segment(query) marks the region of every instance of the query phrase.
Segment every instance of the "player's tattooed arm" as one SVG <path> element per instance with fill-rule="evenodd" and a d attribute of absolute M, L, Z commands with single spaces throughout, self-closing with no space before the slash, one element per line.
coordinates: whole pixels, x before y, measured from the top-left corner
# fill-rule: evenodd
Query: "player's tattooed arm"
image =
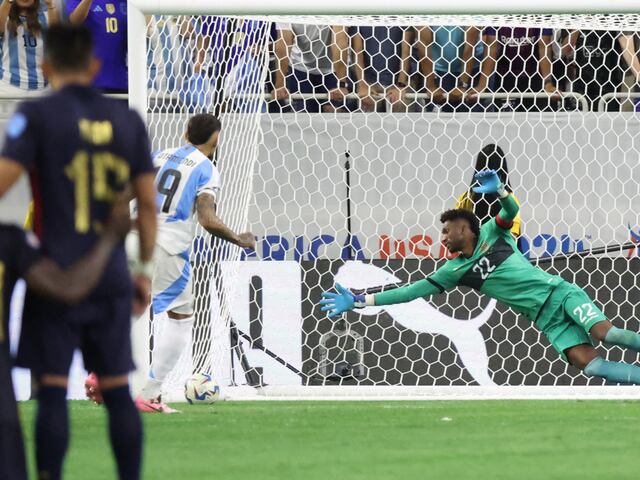
<path fill-rule="evenodd" d="M 214 195 L 204 192 L 197 196 L 196 203 L 196 209 L 198 221 L 202 227 L 212 235 L 216 237 L 224 239 L 243 248 L 255 249 L 255 236 L 250 232 L 246 232 L 238 234 L 234 232 L 228 227 L 224 223 L 217 215 L 216 199 Z"/>

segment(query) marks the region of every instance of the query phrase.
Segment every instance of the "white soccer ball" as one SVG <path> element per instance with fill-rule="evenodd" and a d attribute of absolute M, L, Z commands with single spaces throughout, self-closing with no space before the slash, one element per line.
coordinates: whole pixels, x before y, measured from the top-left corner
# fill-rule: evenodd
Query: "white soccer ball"
<path fill-rule="evenodd" d="M 185 399 L 191 404 L 211 404 L 217 401 L 220 396 L 220 388 L 211 375 L 204 373 L 197 373 L 190 376 L 185 383 Z"/>

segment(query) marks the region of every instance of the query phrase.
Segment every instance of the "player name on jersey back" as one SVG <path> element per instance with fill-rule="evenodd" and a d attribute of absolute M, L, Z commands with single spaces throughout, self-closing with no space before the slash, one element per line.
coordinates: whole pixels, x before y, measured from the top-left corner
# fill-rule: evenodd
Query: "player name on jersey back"
<path fill-rule="evenodd" d="M 158 245 L 171 254 L 177 255 L 189 251 L 195 232 L 196 223 L 195 214 L 195 206 L 198 195 L 203 194 L 217 195 L 220 189 L 220 174 L 210 159 L 192 145 L 188 144 L 178 148 L 168 149 L 158 153 L 154 158 L 154 163 L 158 170 L 155 181 L 157 189 L 156 205 L 159 213 L 158 238 Z"/>

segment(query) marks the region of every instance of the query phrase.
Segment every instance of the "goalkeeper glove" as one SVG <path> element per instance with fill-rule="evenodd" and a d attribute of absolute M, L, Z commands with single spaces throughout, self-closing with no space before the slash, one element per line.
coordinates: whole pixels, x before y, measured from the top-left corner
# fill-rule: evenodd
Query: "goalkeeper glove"
<path fill-rule="evenodd" d="M 355 295 L 350 291 L 339 284 L 336 284 L 336 289 L 339 293 L 325 292 L 322 293 L 322 300 L 319 302 L 322 306 L 321 311 L 328 311 L 329 317 L 332 317 L 351 310 L 355 308 L 361 308 L 365 306 L 365 295 Z"/>
<path fill-rule="evenodd" d="M 484 194 L 489 194 L 496 193 L 500 198 L 504 198 L 509 195 L 495 170 L 485 169 L 475 173 L 475 178 L 480 184 L 480 186 L 471 188 L 475 193 Z"/>

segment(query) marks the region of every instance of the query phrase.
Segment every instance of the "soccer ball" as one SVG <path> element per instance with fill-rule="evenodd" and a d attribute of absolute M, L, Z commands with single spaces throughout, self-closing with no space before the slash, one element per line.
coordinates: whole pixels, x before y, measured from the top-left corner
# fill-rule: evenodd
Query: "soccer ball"
<path fill-rule="evenodd" d="M 217 401 L 220 395 L 220 388 L 211 375 L 204 373 L 197 373 L 192 375 L 187 380 L 185 384 L 185 399 L 191 404 L 211 404 Z"/>

